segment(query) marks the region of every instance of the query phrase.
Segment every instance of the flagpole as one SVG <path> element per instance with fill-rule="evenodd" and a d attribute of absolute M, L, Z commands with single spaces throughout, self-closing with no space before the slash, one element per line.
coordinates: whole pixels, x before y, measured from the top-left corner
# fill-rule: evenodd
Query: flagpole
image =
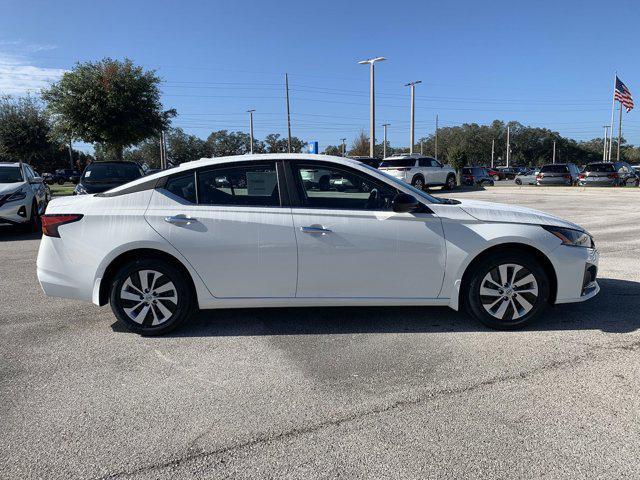
<path fill-rule="evenodd" d="M 614 75 L 614 89 L 612 93 L 612 99 L 611 120 L 610 124 L 611 126 L 611 130 L 609 138 L 608 159 L 606 160 L 611 161 L 611 157 L 612 145 L 614 118 L 615 106 L 615 92 L 617 76 L 617 70 Z"/>
<path fill-rule="evenodd" d="M 620 153 L 621 137 L 622 117 L 622 110 L 623 106 L 621 102 L 620 102 L 619 123 L 618 135 L 617 154 L 617 160 L 619 163 L 620 159 Z"/>

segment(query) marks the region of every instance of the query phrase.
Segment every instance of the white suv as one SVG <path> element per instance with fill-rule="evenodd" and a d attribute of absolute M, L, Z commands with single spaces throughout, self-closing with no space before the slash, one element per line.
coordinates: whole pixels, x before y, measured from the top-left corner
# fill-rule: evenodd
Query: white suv
<path fill-rule="evenodd" d="M 434 158 L 415 154 L 411 155 L 402 155 L 385 158 L 380 164 L 379 169 L 386 172 L 394 177 L 409 183 L 416 188 L 421 189 L 428 186 L 443 186 L 449 189 L 453 189 L 456 184 L 456 174 L 454 169 L 446 165 L 444 165 Z"/>
<path fill-rule="evenodd" d="M 48 197 L 46 187 L 41 177 L 37 176 L 29 165 L 22 163 L 0 163 L 0 225 L 28 226 L 33 232 L 39 228 L 39 217 L 46 209 Z"/>

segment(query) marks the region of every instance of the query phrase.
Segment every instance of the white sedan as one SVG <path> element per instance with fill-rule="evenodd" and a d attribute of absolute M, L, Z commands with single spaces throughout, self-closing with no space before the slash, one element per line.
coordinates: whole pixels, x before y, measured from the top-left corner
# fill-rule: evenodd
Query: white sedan
<path fill-rule="evenodd" d="M 101 306 L 110 303 L 117 318 L 133 331 L 147 335 L 162 334 L 184 323 L 197 308 L 433 305 L 462 308 L 489 327 L 506 329 L 519 327 L 538 317 L 546 305 L 584 301 L 600 291 L 596 279 L 598 255 L 591 236 L 577 225 L 538 211 L 477 201 L 458 201 L 437 199 L 361 162 L 330 156 L 298 154 L 268 154 L 198 160 L 145 177 L 100 194 L 53 199 L 43 218 L 43 236 L 37 262 L 38 278 L 46 294 L 89 301 Z M 332 178 L 345 178 L 346 189 L 307 180 L 320 169 Z"/>

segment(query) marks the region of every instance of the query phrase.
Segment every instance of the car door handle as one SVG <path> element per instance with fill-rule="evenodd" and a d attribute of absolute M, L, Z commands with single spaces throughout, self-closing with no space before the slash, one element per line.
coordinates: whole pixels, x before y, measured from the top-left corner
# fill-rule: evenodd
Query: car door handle
<path fill-rule="evenodd" d="M 306 226 L 300 227 L 300 230 L 304 233 L 315 234 L 324 235 L 328 233 L 332 233 L 332 230 L 328 229 L 325 229 L 325 228 L 321 226 L 317 226 L 313 225 L 314 226 Z"/>
<path fill-rule="evenodd" d="M 177 215 L 175 216 L 169 216 L 164 219 L 167 223 L 169 223 L 177 225 L 183 225 L 187 226 L 197 222 L 197 219 L 183 215 Z"/>

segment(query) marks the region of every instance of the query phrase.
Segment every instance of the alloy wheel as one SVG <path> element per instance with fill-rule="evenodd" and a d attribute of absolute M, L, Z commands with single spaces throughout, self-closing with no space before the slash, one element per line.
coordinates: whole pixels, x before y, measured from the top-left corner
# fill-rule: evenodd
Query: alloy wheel
<path fill-rule="evenodd" d="M 421 179 L 418 179 L 414 180 L 414 187 L 420 190 L 423 190 L 424 188 L 424 183 Z"/>
<path fill-rule="evenodd" d="M 155 326 L 163 324 L 172 317 L 178 307 L 178 294 L 175 285 L 167 275 L 154 270 L 139 270 L 132 273 L 122 285 L 120 292 L 120 298 L 124 312 L 132 321 L 145 326 Z"/>
<path fill-rule="evenodd" d="M 485 310 L 496 319 L 506 322 L 514 321 L 528 314 L 534 307 L 538 298 L 538 283 L 533 273 L 523 266 L 512 263 L 506 263 L 498 266 L 489 271 L 483 279 L 480 288 L 480 300 Z"/>

